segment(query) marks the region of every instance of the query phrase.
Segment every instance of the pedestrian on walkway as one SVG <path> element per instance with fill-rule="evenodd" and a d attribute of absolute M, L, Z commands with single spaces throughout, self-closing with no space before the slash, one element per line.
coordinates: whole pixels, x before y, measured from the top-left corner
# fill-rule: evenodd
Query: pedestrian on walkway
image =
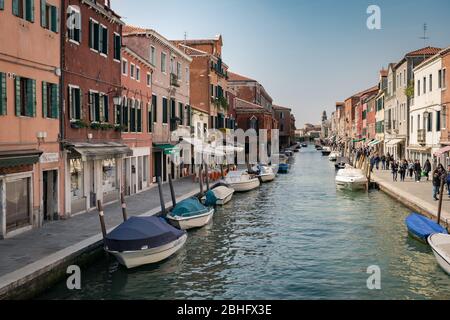
<path fill-rule="evenodd" d="M 427 159 L 424 165 L 423 170 L 425 175 L 427 179 L 428 182 L 429 180 L 429 174 L 431 171 L 432 170 L 430 161 L 428 160 L 430 159 Z"/>
<path fill-rule="evenodd" d="M 436 196 L 440 193 L 440 188 L 441 184 L 445 182 L 447 179 L 447 173 L 442 165 L 443 164 L 439 164 L 437 168 L 433 171 L 432 177 L 433 191 L 433 198 L 435 201 L 440 199 Z"/>
<path fill-rule="evenodd" d="M 414 163 L 410 158 L 408 166 L 409 176 L 412 180 L 413 179 L 414 171 Z"/>
<path fill-rule="evenodd" d="M 397 181 L 399 166 L 397 162 L 393 162 L 391 166 L 392 169 L 393 181 Z"/>
<path fill-rule="evenodd" d="M 417 161 L 416 159 L 414 167 L 415 179 L 416 182 L 420 182 L 421 178 L 422 170 L 421 165 L 418 159 Z"/>
<path fill-rule="evenodd" d="M 375 155 L 375 165 L 377 170 L 379 170 L 380 157 L 379 156 L 377 152 Z"/>
<path fill-rule="evenodd" d="M 405 181 L 406 171 L 407 173 L 408 164 L 406 159 L 404 159 L 401 163 L 399 167 L 399 172 L 401 181 L 403 182 Z"/>
<path fill-rule="evenodd" d="M 381 156 L 382 170 L 386 170 L 386 156 L 384 155 Z"/>
<path fill-rule="evenodd" d="M 446 181 L 448 195 L 450 198 L 450 163 L 448 166 Z"/>
<path fill-rule="evenodd" d="M 387 152 L 386 161 L 386 170 L 389 170 L 390 168 L 390 162 L 391 162 L 390 158 L 390 154 L 388 153 Z"/>

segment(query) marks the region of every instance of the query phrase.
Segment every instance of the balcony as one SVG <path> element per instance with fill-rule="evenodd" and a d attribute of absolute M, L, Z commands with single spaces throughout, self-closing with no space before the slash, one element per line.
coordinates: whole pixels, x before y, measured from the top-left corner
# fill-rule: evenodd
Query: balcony
<path fill-rule="evenodd" d="M 419 129 L 417 133 L 417 138 L 418 144 L 425 145 L 426 143 L 426 133 L 425 129 Z"/>
<path fill-rule="evenodd" d="M 224 77 L 224 78 L 228 78 L 228 76 L 227 71 L 224 70 L 222 64 L 222 60 L 219 58 L 217 63 L 211 62 L 211 70 L 215 71 L 218 75 Z"/>
<path fill-rule="evenodd" d="M 179 84 L 179 80 L 177 75 L 173 73 L 171 73 L 170 76 L 170 85 L 175 87 L 179 87 L 180 86 Z"/>

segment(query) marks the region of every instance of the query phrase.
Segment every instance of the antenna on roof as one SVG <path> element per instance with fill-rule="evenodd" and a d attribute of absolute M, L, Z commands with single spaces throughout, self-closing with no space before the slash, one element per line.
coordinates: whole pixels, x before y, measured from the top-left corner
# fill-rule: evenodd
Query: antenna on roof
<path fill-rule="evenodd" d="M 186 53 L 186 49 L 187 39 L 187 33 L 185 30 L 184 35 L 184 53 Z"/>
<path fill-rule="evenodd" d="M 418 37 L 423 40 L 424 40 L 424 47 L 426 47 L 426 41 L 430 39 L 427 35 L 428 28 L 427 23 L 424 23 L 423 28 L 423 35 L 422 37 Z"/>

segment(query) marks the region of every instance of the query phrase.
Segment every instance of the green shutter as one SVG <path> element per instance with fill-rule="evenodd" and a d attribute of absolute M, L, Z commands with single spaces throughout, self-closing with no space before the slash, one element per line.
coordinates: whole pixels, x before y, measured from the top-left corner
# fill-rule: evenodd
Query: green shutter
<path fill-rule="evenodd" d="M 4 10 L 4 0 L 0 0 L 0 10 Z"/>
<path fill-rule="evenodd" d="M 103 41 L 103 46 L 100 48 L 102 53 L 104 53 L 106 56 L 108 53 L 108 29 L 106 28 L 101 28 L 102 37 Z"/>
<path fill-rule="evenodd" d="M 52 92 L 51 111 L 51 117 L 55 119 L 57 119 L 59 116 L 59 85 L 53 84 L 51 88 Z"/>
<path fill-rule="evenodd" d="M 40 4 L 41 16 L 41 25 L 43 28 L 47 28 L 46 11 L 46 0 L 41 0 Z"/>
<path fill-rule="evenodd" d="M 0 115 L 6 115 L 7 113 L 7 102 L 6 95 L 7 97 L 6 88 L 6 74 L 4 73 L 0 73 Z"/>
<path fill-rule="evenodd" d="M 21 78 L 18 76 L 16 76 L 15 79 L 15 104 L 16 116 L 21 116 Z"/>
<path fill-rule="evenodd" d="M 108 96 L 106 95 L 102 98 L 104 98 L 104 112 L 105 122 L 109 122 L 109 105 Z"/>
<path fill-rule="evenodd" d="M 48 109 L 47 111 L 48 101 L 47 88 L 48 84 L 46 82 L 42 82 L 42 110 L 43 114 L 42 115 L 44 118 L 48 116 Z"/>
<path fill-rule="evenodd" d="M 34 22 L 34 0 L 26 0 L 26 17 L 25 17 L 27 21 Z"/>
<path fill-rule="evenodd" d="M 54 6 L 52 6 L 51 9 L 51 31 L 58 33 L 59 31 L 59 21 L 58 8 Z"/>
<path fill-rule="evenodd" d="M 36 115 L 36 81 L 32 79 L 27 79 L 26 96 L 27 96 L 26 109 L 26 116 L 33 117 L 37 116 Z"/>
<path fill-rule="evenodd" d="M 12 11 L 13 15 L 18 16 L 19 16 L 19 0 L 13 0 L 12 3 Z"/>
<path fill-rule="evenodd" d="M 98 93 L 96 93 L 95 95 L 94 93 L 95 102 L 94 100 L 95 106 L 95 121 L 100 121 L 100 97 Z"/>

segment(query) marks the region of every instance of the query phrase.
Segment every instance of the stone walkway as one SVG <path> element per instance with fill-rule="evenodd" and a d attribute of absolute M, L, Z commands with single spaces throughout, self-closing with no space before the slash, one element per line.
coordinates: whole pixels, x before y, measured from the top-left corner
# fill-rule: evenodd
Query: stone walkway
<path fill-rule="evenodd" d="M 96 210 L 91 212 L 78 215 L 66 220 L 61 220 L 47 223 L 41 228 L 34 229 L 9 239 L 4 240 L 0 240 L 0 288 L 2 277 L 7 274 L 25 267 L 71 246 L 84 246 L 80 243 L 95 236 L 100 236 L 101 231 L 99 221 L 98 212 Z M 143 215 L 150 215 L 160 212 L 160 204 L 158 188 L 156 186 L 142 193 L 126 198 L 128 216 Z M 191 196 L 199 192 L 199 185 L 192 182 L 192 178 L 188 177 L 174 182 L 174 187 L 177 198 L 183 198 Z M 122 214 L 120 202 L 104 207 L 106 225 L 107 229 L 113 228 L 122 222 Z M 166 205 L 168 208 L 171 204 L 170 193 L 168 183 L 163 186 Z M 84 243 L 88 246 L 92 243 Z"/>
<path fill-rule="evenodd" d="M 419 213 L 437 218 L 438 206 L 439 202 L 434 200 L 432 197 L 432 183 L 423 178 L 420 183 L 415 182 L 414 179 L 407 177 L 403 183 L 398 176 L 398 182 L 394 182 L 390 171 L 375 170 L 372 174 L 372 180 L 378 184 L 381 189 L 405 204 L 406 205 Z M 442 209 L 441 220 L 444 224 L 444 226 L 448 226 L 448 222 L 450 222 L 450 200 L 445 187 Z"/>

